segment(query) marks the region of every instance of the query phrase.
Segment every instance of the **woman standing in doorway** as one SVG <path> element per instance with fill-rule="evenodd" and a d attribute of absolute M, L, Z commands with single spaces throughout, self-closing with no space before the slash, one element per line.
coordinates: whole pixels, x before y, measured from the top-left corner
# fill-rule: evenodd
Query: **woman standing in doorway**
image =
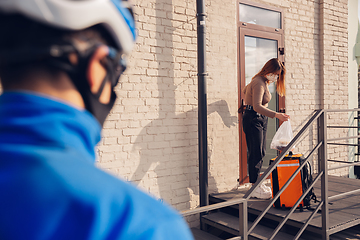
<path fill-rule="evenodd" d="M 243 90 L 245 98 L 246 107 L 243 116 L 243 130 L 246 136 L 247 150 L 247 157 L 249 176 L 249 180 L 252 184 L 256 182 L 259 176 L 266 150 L 266 137 L 268 118 L 277 118 L 281 121 L 286 121 L 289 119 L 289 115 L 273 111 L 267 108 L 268 104 L 271 99 L 271 95 L 268 87 L 270 83 L 275 82 L 277 93 L 281 96 L 285 96 L 285 74 L 286 70 L 284 66 L 276 57 L 267 61 L 262 68 L 252 79 L 252 80 Z M 262 183 L 254 192 L 252 197 L 263 199 L 268 199 L 272 197 L 271 188 Z"/>

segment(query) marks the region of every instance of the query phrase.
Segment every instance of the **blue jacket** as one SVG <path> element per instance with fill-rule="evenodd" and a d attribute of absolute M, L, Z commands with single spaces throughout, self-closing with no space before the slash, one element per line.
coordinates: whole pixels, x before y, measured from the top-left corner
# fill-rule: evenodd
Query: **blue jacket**
<path fill-rule="evenodd" d="M 94 149 L 100 138 L 101 127 L 91 114 L 55 100 L 27 93 L 13 92 L 6 92 L 0 96 L 0 240 L 48 240 L 80 240 L 84 239 L 95 240 L 111 240 L 115 239 L 134 240 L 140 239 L 165 240 L 182 240 L 193 239 L 186 222 L 172 209 L 159 201 L 152 198 L 135 187 L 104 172 L 94 166 L 95 158 L 95 153 Z"/>

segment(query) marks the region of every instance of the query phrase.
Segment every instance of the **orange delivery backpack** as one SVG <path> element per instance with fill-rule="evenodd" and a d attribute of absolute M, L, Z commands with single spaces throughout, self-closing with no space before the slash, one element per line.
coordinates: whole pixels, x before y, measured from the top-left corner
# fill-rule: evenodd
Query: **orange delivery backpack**
<path fill-rule="evenodd" d="M 296 176 L 280 196 L 274 203 L 274 207 L 284 209 L 288 208 L 292 208 L 298 200 L 307 189 L 312 182 L 312 178 L 311 167 L 309 161 Z M 304 159 L 302 154 L 297 154 L 293 155 L 291 151 L 288 156 L 287 154 L 283 159 L 270 175 L 272 188 L 272 193 L 273 197 L 277 194 L 280 189 L 285 185 L 288 180 L 303 162 Z M 317 201 L 313 188 L 312 188 L 305 197 L 300 203 L 298 207 L 302 211 L 304 207 L 310 208 L 310 201 L 312 200 Z M 270 160 L 270 164 L 275 161 L 276 157 Z"/>

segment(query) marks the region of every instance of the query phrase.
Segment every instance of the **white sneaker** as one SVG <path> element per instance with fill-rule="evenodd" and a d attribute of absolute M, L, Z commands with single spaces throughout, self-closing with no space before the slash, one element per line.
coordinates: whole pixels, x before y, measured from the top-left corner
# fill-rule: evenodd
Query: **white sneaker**
<path fill-rule="evenodd" d="M 261 184 L 260 186 L 255 189 L 252 195 L 252 197 L 254 197 L 260 199 L 270 199 L 272 196 L 271 188 L 267 187 L 265 184 Z"/>
<path fill-rule="evenodd" d="M 264 183 L 262 183 L 261 187 L 265 189 L 267 190 L 265 191 L 268 191 L 272 193 L 272 191 L 271 187 L 268 186 Z"/>

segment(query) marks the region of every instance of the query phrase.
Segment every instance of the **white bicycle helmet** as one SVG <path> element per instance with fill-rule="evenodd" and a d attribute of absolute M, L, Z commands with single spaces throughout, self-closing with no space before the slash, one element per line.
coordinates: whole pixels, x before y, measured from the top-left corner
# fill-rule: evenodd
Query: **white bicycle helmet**
<path fill-rule="evenodd" d="M 135 24 L 130 5 L 127 0 L 0 0 L 0 11 L 11 13 L 17 13 L 25 16 L 29 18 L 43 23 L 52 26 L 68 30 L 82 30 L 98 24 L 102 25 L 109 33 L 113 39 L 118 49 L 121 49 L 123 54 L 128 55 L 131 51 L 134 45 L 136 36 L 135 29 Z"/>

